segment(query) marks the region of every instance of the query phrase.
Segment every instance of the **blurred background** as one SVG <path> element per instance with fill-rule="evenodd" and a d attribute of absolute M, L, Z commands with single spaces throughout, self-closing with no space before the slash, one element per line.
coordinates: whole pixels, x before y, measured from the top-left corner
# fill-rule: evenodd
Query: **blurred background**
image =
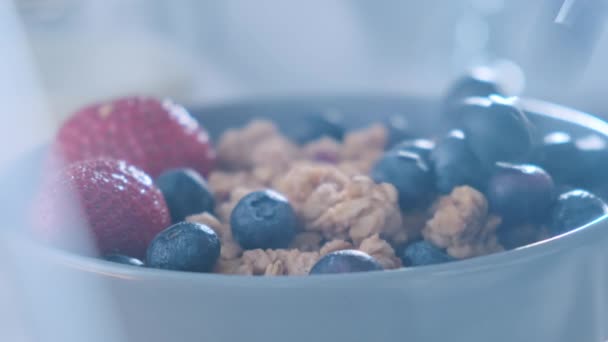
<path fill-rule="evenodd" d="M 253 98 L 294 94 L 395 93 L 407 95 L 438 96 L 452 80 L 476 65 L 493 66 L 504 79 L 508 92 L 554 101 L 608 118 L 607 74 L 608 68 L 608 35 L 604 29 L 607 0 L 392 0 L 378 1 L 356 0 L 256 0 L 207 1 L 185 0 L 0 0 L 0 118 L 0 167 L 50 138 L 60 121 L 79 107 L 92 101 L 130 94 L 141 94 L 171 97 L 187 105 L 194 106 Z M 50 315 L 28 312 L 14 301 L 12 293 L 32 293 L 3 281 L 13 270 L 2 267 L 0 271 L 0 307 L 1 336 L 11 336 L 10 341 L 35 340 L 20 318 L 29 315 L 40 318 L 40 331 L 55 331 L 58 341 L 76 340 L 90 331 L 113 331 L 105 298 L 83 299 L 87 296 L 66 283 L 64 295 L 79 299 L 66 308 L 61 296 L 32 298 L 30 307 L 65 308 Z M 90 319 L 80 330 L 56 331 L 62 316 L 70 310 Z M 122 341 L 121 336 L 99 336 L 100 341 Z M 91 306 L 98 308 L 93 313 L 86 309 Z"/>
<path fill-rule="evenodd" d="M 606 0 L 445 0 L 372 2 L 363 0 L 303 1 L 261 0 L 257 1 L 139 0 L 11 0 L 0 3 L 0 54 L 3 76 L 0 84 L 6 116 L 15 122 L 3 137 L 14 146 L 31 143 L 34 138 L 47 139 L 52 127 L 76 108 L 91 101 L 127 94 L 146 94 L 172 97 L 187 104 L 200 104 L 263 96 L 298 94 L 377 92 L 431 95 L 439 94 L 451 79 L 477 64 L 492 64 L 511 79 L 508 88 L 515 93 L 525 88 L 525 94 L 555 101 L 599 114 L 608 113 L 604 76 L 608 63 L 608 36 L 603 31 Z M 28 130 L 15 130 L 16 125 Z"/>

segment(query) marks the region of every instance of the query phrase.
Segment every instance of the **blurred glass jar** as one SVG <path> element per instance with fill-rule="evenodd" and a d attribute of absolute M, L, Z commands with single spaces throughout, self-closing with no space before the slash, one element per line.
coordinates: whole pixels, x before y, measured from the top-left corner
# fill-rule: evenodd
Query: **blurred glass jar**
<path fill-rule="evenodd" d="M 19 15 L 25 27 L 37 71 L 53 112 L 61 117 L 81 105 L 104 98 L 133 94 L 168 96 L 182 100 L 188 99 L 194 87 L 193 56 L 169 30 L 170 25 L 168 16 L 152 1 L 135 0 L 131 1 L 111 0 L 16 0 Z"/>
<path fill-rule="evenodd" d="M 448 81 L 472 66 L 491 62 L 496 58 L 513 60 L 522 65 L 528 81 L 526 94 L 590 109 L 590 102 L 605 103 L 599 91 L 608 51 L 605 35 L 592 38 L 601 42 L 585 64 L 588 68 L 575 71 L 582 81 L 576 84 L 570 79 L 556 81 L 546 75 L 562 75 L 560 68 L 538 68 L 546 61 L 580 48 L 575 38 L 561 45 L 545 45 L 538 42 L 550 42 L 551 30 L 556 27 L 553 18 L 565 0 L 476 0 L 458 1 L 446 0 L 369 2 L 341 0 L 329 2 L 321 0 L 288 3 L 278 0 L 234 1 L 160 0 L 15 0 L 28 35 L 38 69 L 55 112 L 65 113 L 82 104 L 96 99 L 135 93 L 168 96 L 190 103 L 196 103 L 245 97 L 292 94 L 296 93 L 397 92 L 420 95 L 435 95 L 443 90 Z M 576 0 L 580 3 L 597 0 Z"/>

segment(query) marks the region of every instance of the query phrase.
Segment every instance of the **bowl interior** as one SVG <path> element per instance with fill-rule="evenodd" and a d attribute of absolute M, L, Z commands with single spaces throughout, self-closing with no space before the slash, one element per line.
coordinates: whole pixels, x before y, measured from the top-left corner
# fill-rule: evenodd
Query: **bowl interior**
<path fill-rule="evenodd" d="M 287 127 L 296 123 L 312 113 L 322 110 L 335 110 L 343 113 L 347 130 L 364 126 L 374 122 L 385 122 L 392 117 L 399 116 L 406 120 L 412 131 L 422 136 L 436 135 L 449 128 L 439 119 L 439 106 L 437 102 L 430 99 L 395 96 L 367 96 L 339 96 L 284 98 L 235 103 L 194 108 L 190 108 L 191 112 L 207 129 L 214 140 L 226 129 L 242 126 L 254 118 L 265 118 L 273 120 L 281 127 Z M 0 200 L 5 225 L 3 230 L 18 230 L 25 225 L 25 221 L 30 215 L 28 204 L 36 192 L 40 178 L 46 148 L 42 147 L 12 164 L 10 168 L 2 171 L 0 179 Z M 523 106 L 538 129 L 539 136 L 550 131 L 561 130 L 577 136 L 594 133 L 608 137 L 608 124 L 590 115 L 552 104 L 536 100 L 527 99 L 522 101 Z M 72 258 L 71 264 L 85 262 L 88 269 L 94 268 L 95 261 L 58 252 L 62 258 Z M 473 261 L 470 265 L 477 267 L 485 263 L 499 262 L 503 256 L 492 255 Z M 591 234 L 592 229 L 580 229 L 567 235 L 583 235 L 588 230 Z M 120 267 L 104 265 L 115 271 L 124 272 Z M 530 249 L 540 249 L 541 245 L 533 248 L 527 248 L 523 255 Z M 139 272 L 159 272 L 154 270 L 144 270 Z"/>

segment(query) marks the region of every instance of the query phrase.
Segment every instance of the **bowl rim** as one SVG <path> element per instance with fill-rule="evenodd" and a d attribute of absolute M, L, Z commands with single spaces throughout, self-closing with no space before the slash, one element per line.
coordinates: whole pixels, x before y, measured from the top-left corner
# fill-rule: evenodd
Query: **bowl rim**
<path fill-rule="evenodd" d="M 515 249 L 478 257 L 443 264 L 415 267 L 410 267 L 374 272 L 313 276 L 279 276 L 273 277 L 217 274 L 213 273 L 197 273 L 128 266 L 80 255 L 41 244 L 30 240 L 16 233 L 12 233 L 15 243 L 20 243 L 33 253 L 58 264 L 80 271 L 120 280 L 133 281 L 187 281 L 212 286 L 237 287 L 294 288 L 318 285 L 329 286 L 351 286 L 359 280 L 389 280 L 378 282 L 378 286 L 386 286 L 380 284 L 396 284 L 390 280 L 407 281 L 458 275 L 474 272 L 488 272 L 515 265 L 520 265 L 544 257 L 548 257 L 566 250 L 574 250 L 584 247 L 591 242 L 608 238 L 608 215 L 605 215 L 586 225 L 557 236 Z M 608 123 L 592 115 L 571 108 L 540 100 L 523 97 L 520 102 L 523 109 L 528 112 L 587 128 L 608 138 Z M 243 106 L 267 103 L 273 99 L 258 100 L 232 101 L 224 106 Z M 214 104 L 201 110 L 211 110 L 224 107 L 220 104 Z M 406 97 L 390 95 L 386 98 L 401 99 Z M 286 98 L 280 97 L 280 102 L 285 102 Z M 361 283 L 369 285 L 367 281 Z"/>

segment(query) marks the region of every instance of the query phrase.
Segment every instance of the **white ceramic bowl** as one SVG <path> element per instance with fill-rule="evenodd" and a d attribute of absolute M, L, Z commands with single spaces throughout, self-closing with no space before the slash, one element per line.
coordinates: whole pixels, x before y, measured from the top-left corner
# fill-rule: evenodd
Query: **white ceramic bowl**
<path fill-rule="evenodd" d="M 498 341 L 599 342 L 608 338 L 608 299 L 607 295 L 608 222 L 603 218 L 562 236 L 515 250 L 453 263 L 381 272 L 309 277 L 251 277 L 185 273 L 128 267 L 78 256 L 29 243 L 17 233 L 6 230 L 0 237 L 0 285 L 5 284 L 4 296 L 16 304 L 7 308 L 0 305 L 0 313 L 29 329 L 27 333 L 43 341 L 214 341 L 288 341 L 292 342 L 327 341 Z M 234 104 L 193 111 L 215 135 L 228 126 L 241 124 L 258 115 L 274 117 L 283 123 L 309 110 L 332 107 L 345 112 L 352 126 L 363 125 L 391 114 L 403 113 L 420 132 L 437 131 L 437 106 L 430 101 L 392 96 L 345 96 L 341 97 L 304 97 Z M 523 105 L 541 132 L 558 129 L 577 135 L 592 131 L 608 137 L 608 124 L 587 114 L 536 100 L 524 100 Z M 2 204 L 7 211 L 18 213 L 28 195 L 13 197 L 15 184 L 5 173 Z M 29 157 L 16 167 L 17 174 L 36 173 L 36 158 Z M 13 226 L 18 225 L 19 215 L 5 221 Z"/>

